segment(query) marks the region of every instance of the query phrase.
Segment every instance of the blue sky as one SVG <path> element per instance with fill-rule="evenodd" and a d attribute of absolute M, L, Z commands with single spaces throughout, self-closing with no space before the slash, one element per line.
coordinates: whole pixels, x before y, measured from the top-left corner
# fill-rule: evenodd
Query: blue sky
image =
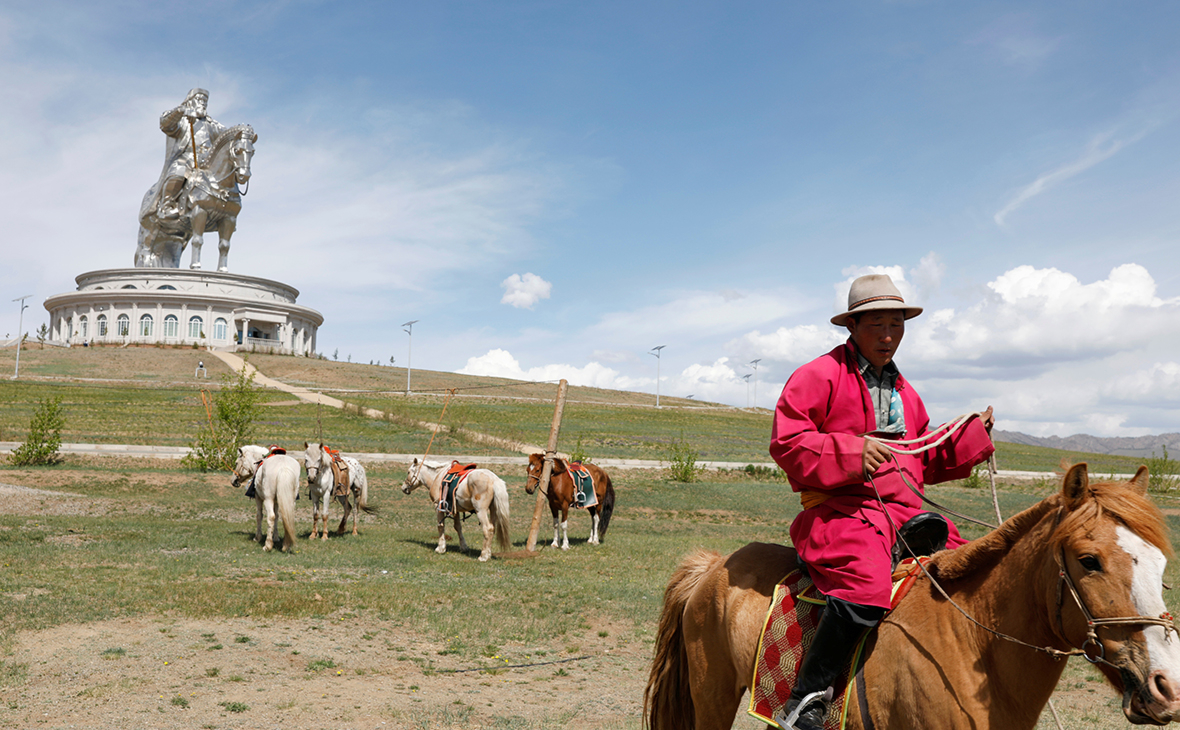
<path fill-rule="evenodd" d="M 912 321 L 897 359 L 939 421 L 993 404 L 1001 428 L 1039 434 L 1135 435 L 1180 430 L 1180 205 L 1180 55 L 1174 37 L 1180 6 L 1165 2 L 957 3 L 912 1 L 872 3 L 240 2 L 9 2 L 0 7 L 0 239 L 6 264 L 0 272 L 0 334 L 16 331 L 17 296 L 34 293 L 30 330 L 47 320 L 43 298 L 72 289 L 79 272 L 131 265 L 141 196 L 159 175 L 165 145 L 156 120 L 196 85 L 210 90 L 209 114 L 224 124 L 251 123 L 259 134 L 252 183 L 230 251 L 230 271 L 279 279 L 301 289 L 300 302 L 325 314 L 319 349 L 358 361 L 406 362 L 404 322 L 415 318 L 413 366 L 655 391 L 656 362 L 646 351 L 663 343 L 660 393 L 747 404 L 746 363 L 759 357 L 757 405 L 769 408 L 792 370 L 843 339 L 828 322 L 857 274 L 886 270 L 927 313 Z"/>

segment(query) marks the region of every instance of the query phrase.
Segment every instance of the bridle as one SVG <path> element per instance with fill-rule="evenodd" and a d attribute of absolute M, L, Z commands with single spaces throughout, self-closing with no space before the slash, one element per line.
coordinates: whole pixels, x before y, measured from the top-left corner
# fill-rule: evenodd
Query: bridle
<path fill-rule="evenodd" d="M 1058 580 L 1056 592 L 1056 621 L 1060 638 L 1068 644 L 1072 644 L 1066 637 L 1062 615 L 1064 599 L 1064 588 L 1068 587 L 1070 593 L 1087 623 L 1086 637 L 1081 646 L 1064 651 L 1054 648 L 1034 645 L 984 625 L 955 602 L 929 571 L 923 561 L 917 559 L 916 564 L 942 597 L 971 623 L 996 637 L 1042 652 L 1059 659 L 1074 656 L 1082 656 L 1092 664 L 1104 664 L 1121 672 L 1122 668 L 1105 659 L 1105 647 L 1097 637 L 1097 629 L 1104 626 L 1137 625 L 1155 625 L 1164 627 L 1166 637 L 1169 631 L 1174 632 L 1180 637 L 1180 633 L 1171 614 L 1166 611 L 1158 617 L 1138 616 L 1095 618 L 1083 600 L 1072 577 L 1065 566 L 1064 546 L 1054 557 L 1058 570 Z M 894 455 L 915 455 L 938 446 L 976 414 L 967 414 L 937 428 L 925 438 L 889 442 L 873 439 L 889 450 L 896 467 L 909 488 L 929 503 L 942 510 L 940 506 L 926 498 L 905 480 L 903 472 Z M 908 552 L 911 552 L 887 508 L 871 475 L 867 474 L 867 479 L 894 533 Z M 920 444 L 942 430 L 946 430 L 934 442 L 912 450 L 899 449 L 890 444 Z M 1063 507 L 1058 507 L 1053 531 L 1061 524 Z"/>

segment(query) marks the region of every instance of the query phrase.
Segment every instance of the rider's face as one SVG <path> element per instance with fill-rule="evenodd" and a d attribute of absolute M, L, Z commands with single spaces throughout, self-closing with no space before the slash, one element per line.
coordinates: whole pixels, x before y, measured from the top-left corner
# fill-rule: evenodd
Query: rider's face
<path fill-rule="evenodd" d="M 196 117 L 203 117 L 206 115 L 207 107 L 207 98 L 198 95 L 190 101 L 190 107 Z"/>

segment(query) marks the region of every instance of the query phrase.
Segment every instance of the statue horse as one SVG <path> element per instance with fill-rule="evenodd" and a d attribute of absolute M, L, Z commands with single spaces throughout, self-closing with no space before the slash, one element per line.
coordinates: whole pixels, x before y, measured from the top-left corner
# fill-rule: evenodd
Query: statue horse
<path fill-rule="evenodd" d="M 453 509 L 439 509 L 439 504 L 443 499 L 443 480 L 449 465 L 441 462 L 421 461 L 415 458 L 411 465 L 401 491 L 408 495 L 420 486 L 426 485 L 436 509 L 439 539 L 435 552 L 444 555 L 446 551 L 445 521 L 451 515 L 460 541 L 460 551 L 467 551 L 461 524 L 461 513 L 475 513 L 481 525 L 484 541 L 479 560 L 485 562 L 490 559 L 492 538 L 495 537 L 501 550 L 507 550 L 511 545 L 509 535 L 509 496 L 505 482 L 490 470 L 482 468 L 471 470 L 455 490 Z"/>
<path fill-rule="evenodd" d="M 1163 573 L 1171 549 L 1163 516 L 1147 498 L 1148 470 L 1143 466 L 1129 482 L 1089 482 L 1085 463 L 1068 470 L 1061 491 L 1006 521 L 999 529 L 960 548 L 938 553 L 903 602 L 869 635 L 864 648 L 863 679 L 850 692 L 847 728 L 901 729 L 1034 728 L 1062 673 L 1068 656 L 1084 654 L 1122 695 L 1122 711 L 1131 723 L 1163 725 L 1180 716 L 1180 638 L 1162 597 Z M 730 728 L 753 671 L 760 634 L 776 582 L 797 566 L 794 549 L 754 542 L 725 557 L 701 550 L 681 563 L 667 586 L 645 698 L 645 720 L 652 730 L 717 730 Z"/>
<path fill-rule="evenodd" d="M 229 128 L 217 136 L 199 169 L 190 171 L 179 200 L 179 214 L 160 216 L 158 203 L 160 181 L 148 190 L 141 205 L 139 238 L 135 259 L 135 267 L 179 268 L 182 251 L 188 245 L 192 246 L 191 269 L 201 269 L 201 249 L 205 230 L 217 230 L 219 237 L 219 271 L 228 271 L 227 258 L 231 238 L 236 228 L 236 218 L 241 208 L 241 198 L 246 192 L 251 175 L 250 167 L 257 135 L 249 124 L 241 124 Z"/>
<path fill-rule="evenodd" d="M 344 513 L 336 532 L 343 535 L 350 513 L 353 517 L 352 535 L 357 535 L 357 515 L 362 511 L 370 515 L 378 511 L 367 504 L 367 477 L 364 468 L 356 459 L 346 456 L 339 457 L 348 467 L 348 490 L 343 494 L 335 494 L 335 477 L 332 467 L 332 455 L 323 444 L 310 444 L 305 442 L 304 465 L 307 471 L 310 495 L 313 508 L 313 529 L 308 539 L 317 539 L 321 519 L 323 526 L 322 539 L 326 540 L 328 536 L 327 528 L 330 502 L 333 496 L 343 505 Z"/>
<path fill-rule="evenodd" d="M 300 467 L 297 461 L 284 453 L 273 453 L 265 447 L 253 445 L 239 447 L 236 463 L 232 470 L 233 474 L 232 484 L 236 489 L 249 480 L 254 485 L 257 508 L 255 542 L 263 542 L 262 524 L 264 513 L 267 525 L 263 551 L 273 550 L 276 512 L 282 521 L 284 532 L 282 550 L 288 553 L 294 545 L 295 528 L 294 511 L 299 485 Z"/>
<path fill-rule="evenodd" d="M 562 459 L 554 457 L 547 498 L 553 518 L 554 532 L 553 547 L 559 547 L 563 550 L 569 550 L 568 531 L 568 513 L 575 500 L 576 489 L 569 467 L 569 463 Z M 588 463 L 583 465 L 592 477 L 597 504 L 587 508 L 591 521 L 591 532 L 588 543 L 594 545 L 601 544 L 613 513 L 615 498 L 614 488 L 609 475 L 596 464 Z M 529 456 L 525 489 L 528 494 L 534 494 L 539 484 L 543 468 L 544 455 L 536 453 Z M 561 540 L 559 544 L 559 527 Z"/>

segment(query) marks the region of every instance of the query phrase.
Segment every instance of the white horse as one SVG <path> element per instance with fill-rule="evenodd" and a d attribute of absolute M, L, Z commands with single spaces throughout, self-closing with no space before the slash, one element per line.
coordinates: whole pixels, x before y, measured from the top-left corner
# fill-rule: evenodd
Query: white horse
<path fill-rule="evenodd" d="M 255 541 L 262 542 L 262 519 L 265 511 L 267 526 L 264 551 L 273 550 L 276 510 L 282 522 L 284 531 L 282 550 L 289 553 L 294 543 L 295 529 L 294 508 L 299 486 L 300 467 L 297 461 L 284 453 L 278 453 L 268 456 L 269 450 L 261 446 L 249 445 L 238 448 L 239 454 L 233 470 L 232 484 L 236 489 L 244 483 L 253 483 L 257 508 Z"/>
<path fill-rule="evenodd" d="M 323 525 L 322 539 L 328 539 L 327 525 L 331 499 L 334 495 L 335 478 L 331 466 L 332 458 L 324 444 L 310 444 L 305 441 L 304 465 L 307 471 L 308 481 L 313 509 L 313 529 L 308 539 L 317 539 L 321 520 Z M 348 468 L 349 490 L 344 494 L 334 496 L 343 505 L 344 514 L 336 532 L 343 535 L 349 515 L 353 515 L 353 536 L 357 535 L 357 515 L 362 511 L 368 514 L 377 513 L 376 509 L 367 504 L 367 477 L 363 466 L 353 457 L 341 456 Z"/>
<path fill-rule="evenodd" d="M 414 458 L 402 488 L 404 494 L 409 494 L 416 488 L 424 484 L 428 487 L 430 497 L 436 508 L 439 538 L 436 552 L 443 555 L 446 551 L 445 523 L 448 516 L 453 512 L 453 522 L 460 541 L 460 551 L 467 551 L 461 525 L 461 513 L 475 513 L 480 522 L 484 537 L 483 548 L 479 558 L 482 563 L 490 559 L 493 534 L 497 539 L 498 545 L 503 550 L 510 548 L 509 529 L 509 498 L 506 483 L 490 470 L 479 468 L 468 472 L 455 490 L 453 508 L 440 510 L 439 503 L 444 498 L 442 483 L 449 465 L 441 462 L 421 462 Z"/>

